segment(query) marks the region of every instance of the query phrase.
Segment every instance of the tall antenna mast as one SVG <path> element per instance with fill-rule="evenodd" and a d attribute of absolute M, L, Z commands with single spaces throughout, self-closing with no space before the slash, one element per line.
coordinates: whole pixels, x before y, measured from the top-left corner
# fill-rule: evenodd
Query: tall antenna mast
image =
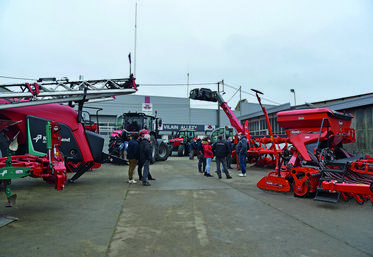
<path fill-rule="evenodd" d="M 136 53 L 137 37 L 137 0 L 134 1 L 136 1 L 135 10 L 135 27 L 134 44 L 134 77 L 136 77 Z"/>

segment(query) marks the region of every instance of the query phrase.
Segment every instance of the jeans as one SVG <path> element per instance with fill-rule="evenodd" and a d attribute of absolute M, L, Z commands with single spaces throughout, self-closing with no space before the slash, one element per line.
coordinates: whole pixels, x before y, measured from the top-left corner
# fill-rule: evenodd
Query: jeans
<path fill-rule="evenodd" d="M 142 181 L 144 185 L 147 182 L 147 178 L 150 173 L 149 172 L 150 160 L 145 160 L 143 166 L 143 172 Z"/>
<path fill-rule="evenodd" d="M 239 154 L 239 163 L 241 168 L 242 174 L 246 174 L 246 154 Z"/>
<path fill-rule="evenodd" d="M 206 167 L 205 172 L 209 174 L 210 174 L 210 167 L 212 158 L 206 158 Z"/>
<path fill-rule="evenodd" d="M 138 164 L 138 172 L 139 180 L 141 180 L 143 176 L 142 175 L 142 171 L 144 164 L 145 160 L 140 161 L 139 159 Z M 147 177 L 150 181 L 152 178 L 152 176 L 149 169 Z M 149 162 L 150 164 L 150 161 Z"/>
<path fill-rule="evenodd" d="M 199 154 L 198 169 L 200 173 L 201 171 L 201 173 L 206 170 L 206 159 L 205 159 L 203 154 L 201 154 L 200 156 Z"/>
<path fill-rule="evenodd" d="M 216 161 L 217 171 L 218 176 L 221 176 L 221 169 L 220 164 L 221 164 L 223 168 L 223 172 L 227 175 L 225 176 L 229 176 L 229 174 L 226 162 L 226 157 L 221 157 L 223 158 L 216 157 Z"/>

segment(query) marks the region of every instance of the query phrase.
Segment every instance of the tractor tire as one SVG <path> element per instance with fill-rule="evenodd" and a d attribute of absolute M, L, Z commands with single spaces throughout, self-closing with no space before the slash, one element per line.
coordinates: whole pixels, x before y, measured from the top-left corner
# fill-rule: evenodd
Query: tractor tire
<path fill-rule="evenodd" d="M 155 163 L 157 155 L 158 150 L 158 146 L 156 138 L 153 136 L 151 136 L 150 142 L 151 142 L 152 158 L 151 156 L 150 164 L 151 164 Z"/>
<path fill-rule="evenodd" d="M 188 145 L 184 147 L 186 148 L 185 149 L 184 156 L 189 156 L 190 150 L 189 145 Z"/>
<path fill-rule="evenodd" d="M 157 161 L 163 161 L 167 160 L 167 159 L 170 154 L 170 150 L 168 146 L 165 142 L 161 141 L 160 143 L 159 141 L 157 156 Z"/>
<path fill-rule="evenodd" d="M 0 134 L 0 158 L 3 157 L 7 157 L 7 151 L 9 147 L 10 143 L 10 141 L 8 137 L 4 134 L 1 131 Z"/>
<path fill-rule="evenodd" d="M 181 156 L 179 157 L 184 156 L 185 156 L 185 145 L 181 144 L 180 144 L 178 148 L 178 156 Z"/>

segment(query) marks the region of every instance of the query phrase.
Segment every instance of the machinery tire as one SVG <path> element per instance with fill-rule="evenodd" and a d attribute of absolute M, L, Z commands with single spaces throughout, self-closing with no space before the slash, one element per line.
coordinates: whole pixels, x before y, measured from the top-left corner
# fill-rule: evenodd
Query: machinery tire
<path fill-rule="evenodd" d="M 165 142 L 161 141 L 163 142 L 160 142 L 158 146 L 157 159 L 159 161 L 163 161 L 167 160 L 167 159 L 170 154 L 170 150 L 168 146 Z"/>
<path fill-rule="evenodd" d="M 157 155 L 158 149 L 157 141 L 153 135 L 152 135 L 150 140 L 151 142 L 152 157 L 150 161 L 151 164 L 155 163 Z"/>
<path fill-rule="evenodd" d="M 180 157 L 185 155 L 185 145 L 181 144 L 180 144 L 178 148 L 178 156 L 180 156 Z"/>
<path fill-rule="evenodd" d="M 184 156 L 189 156 L 190 150 L 189 145 L 188 145 L 184 147 L 186 148 L 185 149 Z"/>
<path fill-rule="evenodd" d="M 4 134 L 1 131 L 0 133 L 0 157 L 6 157 L 7 155 L 7 149 L 9 148 L 10 142 L 9 138 Z"/>

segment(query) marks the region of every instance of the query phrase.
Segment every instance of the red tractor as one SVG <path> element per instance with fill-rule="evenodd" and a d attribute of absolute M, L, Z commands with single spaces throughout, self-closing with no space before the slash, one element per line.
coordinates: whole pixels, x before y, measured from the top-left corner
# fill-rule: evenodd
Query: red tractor
<path fill-rule="evenodd" d="M 175 137 L 175 138 L 169 140 L 170 156 L 174 150 L 178 152 L 178 156 L 185 156 L 189 155 L 190 149 L 190 145 L 196 138 L 195 131 L 193 130 L 183 129 L 178 131 Z"/>
<path fill-rule="evenodd" d="M 162 124 L 162 120 L 156 116 L 149 115 L 142 113 L 129 112 L 117 117 L 117 128 L 112 133 L 110 138 L 109 147 L 109 154 L 124 158 L 123 153 L 125 150 L 125 145 L 131 138 L 135 133 L 143 133 L 151 135 L 152 154 L 152 158 L 151 163 L 154 163 L 156 161 L 164 161 L 168 159 L 169 153 L 169 149 L 166 143 L 164 142 L 159 134 L 159 128 Z"/>

